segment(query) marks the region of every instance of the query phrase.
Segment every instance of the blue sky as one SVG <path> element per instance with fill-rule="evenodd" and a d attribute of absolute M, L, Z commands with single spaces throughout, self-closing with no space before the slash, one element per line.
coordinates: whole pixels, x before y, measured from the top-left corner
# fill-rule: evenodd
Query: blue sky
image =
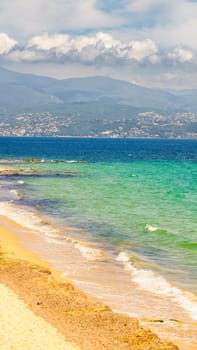
<path fill-rule="evenodd" d="M 78 76 L 104 75 L 137 83 L 146 86 L 177 88 L 197 88 L 197 1 L 181 0 L 66 0 L 1 0 L 0 9 L 0 64 L 11 69 L 62 78 Z"/>

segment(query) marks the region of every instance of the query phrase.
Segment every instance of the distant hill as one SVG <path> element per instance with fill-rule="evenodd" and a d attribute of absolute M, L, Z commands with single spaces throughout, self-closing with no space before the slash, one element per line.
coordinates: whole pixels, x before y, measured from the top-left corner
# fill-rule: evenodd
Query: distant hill
<path fill-rule="evenodd" d="M 19 113 L 30 111 L 36 107 L 37 111 L 54 111 L 55 108 L 63 110 L 67 103 L 92 103 L 110 105 L 119 104 L 131 106 L 138 108 L 167 111 L 182 111 L 193 112 L 197 111 L 197 90 L 191 90 L 179 92 L 148 88 L 132 84 L 128 82 L 105 77 L 76 78 L 60 80 L 28 74 L 17 73 L 0 67 L 0 114 L 11 114 L 15 112 Z"/>

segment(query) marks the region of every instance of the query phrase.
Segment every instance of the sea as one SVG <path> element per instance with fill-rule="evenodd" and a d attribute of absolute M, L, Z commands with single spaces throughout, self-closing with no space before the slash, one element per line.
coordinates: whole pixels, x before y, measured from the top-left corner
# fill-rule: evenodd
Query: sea
<path fill-rule="evenodd" d="M 197 139 L 127 139 L 81 138 L 11 137 L 0 137 L 0 169 L 8 168 L 17 170 L 15 174 L 0 176 L 0 214 L 10 217 L 29 229 L 19 234 L 22 244 L 49 262 L 51 266 L 59 270 L 79 288 L 110 306 L 113 310 L 139 318 L 142 324 L 150 328 L 161 336 L 174 340 L 197 344 L 196 334 L 197 308 Z"/>

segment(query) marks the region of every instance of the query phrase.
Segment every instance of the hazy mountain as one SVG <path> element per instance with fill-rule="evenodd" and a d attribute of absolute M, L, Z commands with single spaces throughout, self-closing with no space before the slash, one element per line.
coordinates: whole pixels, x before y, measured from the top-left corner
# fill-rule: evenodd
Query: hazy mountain
<path fill-rule="evenodd" d="M 21 112 L 38 105 L 54 103 L 59 102 L 58 98 L 52 96 L 47 92 L 45 92 L 45 88 L 50 79 L 48 78 L 39 77 L 27 74 L 22 74 L 6 70 L 7 69 L 0 68 L 0 111 L 6 113 Z"/>
<path fill-rule="evenodd" d="M 17 73 L 0 67 L 0 114 L 7 114 L 17 112 L 24 112 L 33 110 L 42 111 L 61 110 L 62 112 L 68 103 L 94 103 L 98 108 L 98 104 L 106 105 L 123 104 L 150 110 L 189 111 L 197 111 L 197 90 L 190 90 L 181 92 L 147 88 L 143 87 L 127 82 L 105 77 L 100 77 L 78 78 L 60 80 L 28 74 Z"/>

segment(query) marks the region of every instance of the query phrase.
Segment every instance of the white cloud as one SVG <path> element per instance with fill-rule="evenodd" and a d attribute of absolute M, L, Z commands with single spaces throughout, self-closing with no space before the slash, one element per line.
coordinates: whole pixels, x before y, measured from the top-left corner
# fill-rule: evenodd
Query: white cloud
<path fill-rule="evenodd" d="M 16 46 L 17 43 L 18 42 L 8 36 L 6 33 L 0 33 L 0 55 L 4 55 L 6 54 L 12 49 Z"/>
<path fill-rule="evenodd" d="M 194 34 L 196 30 L 197 6 L 197 2 L 186 0 L 119 0 L 116 10 L 113 9 L 113 1 L 109 1 L 108 11 L 104 11 L 103 6 L 99 7 L 100 0 L 6 0 L 1 0 L 0 7 L 0 16 L 1 30 L 7 33 L 11 36 L 15 35 L 17 40 L 22 39 L 28 40 L 29 37 L 39 35 L 44 32 L 51 33 L 62 33 L 71 31 L 74 32 L 86 30 L 95 31 L 105 31 L 108 29 L 119 32 L 119 37 L 125 33 L 126 27 L 132 34 L 133 30 L 137 35 L 132 40 L 144 40 L 149 37 L 159 45 L 167 47 L 181 45 L 197 47 L 197 42 Z M 108 4 L 107 0 L 104 3 Z"/>
<path fill-rule="evenodd" d="M 190 62 L 192 61 L 194 57 L 194 53 L 192 51 L 184 49 L 185 48 L 175 48 L 173 51 L 168 54 L 168 58 L 169 58 L 175 61 L 176 62 L 183 63 Z"/>
<path fill-rule="evenodd" d="M 106 67 L 110 72 L 117 69 L 118 63 L 125 77 L 126 71 L 130 70 L 134 77 L 134 70 L 138 72 L 138 80 L 140 80 L 140 71 L 143 76 L 150 73 L 152 81 L 154 74 L 164 78 L 165 75 L 177 73 L 176 71 L 182 70 L 182 74 L 193 70 L 197 63 L 195 51 L 189 48 L 185 48 L 182 46 L 178 46 L 173 49 L 165 50 L 161 50 L 154 41 L 150 39 L 125 41 L 117 39 L 107 33 L 99 32 L 92 35 L 79 35 L 57 34 L 50 35 L 47 33 L 30 38 L 26 43 L 17 43 L 17 46 L 15 40 L 10 38 L 4 33 L 3 39 L 6 38 L 7 47 L 5 44 L 1 47 L 0 52 L 5 62 L 9 62 L 13 64 L 36 64 L 59 65 L 63 68 L 63 65 L 83 67 L 86 72 L 88 66 L 90 71 Z"/>
<path fill-rule="evenodd" d="M 142 40 L 148 37 L 155 41 L 159 46 L 164 48 L 164 49 L 177 46 L 190 47 L 193 49 L 197 49 L 197 43 L 195 34 L 197 30 L 197 1 L 181 0 L 124 0 L 125 8 L 124 16 L 127 23 L 126 29 L 117 31 L 114 27 L 114 30 L 120 38 L 125 38 L 125 39 L 134 35 L 135 39 L 139 39 Z"/>
<path fill-rule="evenodd" d="M 97 8 L 97 0 L 27 0 L 1 0 L 0 9 L 0 21 L 2 30 L 9 33 L 14 33 L 21 38 L 25 38 L 45 32 L 53 33 L 56 32 L 64 32 L 70 30 L 74 31 L 91 29 L 92 30 L 104 27 L 109 28 L 123 23 L 124 19 L 117 15 L 111 15 Z"/>
<path fill-rule="evenodd" d="M 128 49 L 128 50 L 126 53 L 128 57 L 128 59 L 132 59 L 137 61 L 138 62 L 142 61 L 146 58 L 153 62 L 151 63 L 156 63 L 159 59 L 158 54 L 157 56 L 158 50 L 157 45 L 151 39 L 147 39 L 143 41 L 134 41 L 130 42 Z"/>
<path fill-rule="evenodd" d="M 48 51 L 53 49 L 57 49 L 65 46 L 68 41 L 70 40 L 70 36 L 65 34 L 57 34 L 49 36 L 46 32 L 45 34 L 44 34 L 40 36 L 36 36 L 30 39 L 27 44 L 27 48 L 33 48 L 37 50 Z"/>
<path fill-rule="evenodd" d="M 46 33 L 42 35 L 33 37 L 28 41 L 24 48 L 11 53 L 9 59 L 13 61 L 19 61 L 19 60 L 32 62 L 37 61 L 44 61 L 42 60 L 61 62 L 63 61 L 83 63 L 100 64 L 127 63 L 131 62 L 141 63 L 145 61 L 149 61 L 153 64 L 158 63 L 159 59 L 157 45 L 152 40 L 148 39 L 140 41 L 135 41 L 125 42 L 114 39 L 110 34 L 99 32 L 92 36 L 72 36 L 65 34 L 58 34 L 50 35 Z"/>
<path fill-rule="evenodd" d="M 10 61 L 17 62 L 39 62 L 46 61 L 46 56 L 41 52 L 37 52 L 33 50 L 24 49 L 22 50 L 16 49 L 18 50 L 14 50 L 8 54 L 6 58 Z"/>

